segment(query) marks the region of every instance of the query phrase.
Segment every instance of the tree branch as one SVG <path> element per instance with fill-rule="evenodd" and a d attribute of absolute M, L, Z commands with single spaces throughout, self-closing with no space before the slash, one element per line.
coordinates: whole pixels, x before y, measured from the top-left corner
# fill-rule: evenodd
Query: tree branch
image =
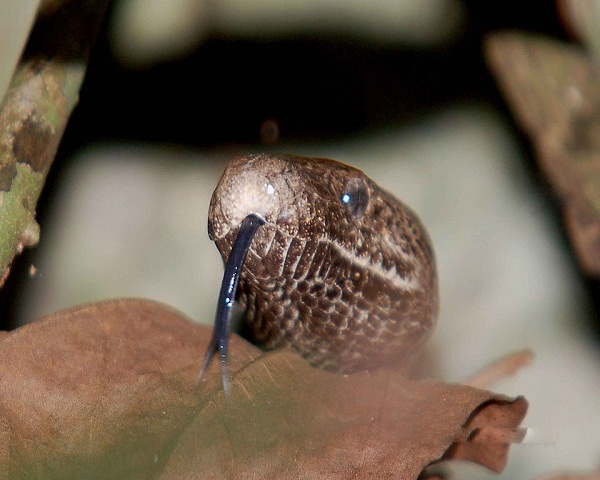
<path fill-rule="evenodd" d="M 0 107 L 0 288 L 7 278 L 14 256 L 27 247 L 37 244 L 39 237 L 39 226 L 35 219 L 35 209 L 48 172 L 55 156 L 69 117 L 78 100 L 78 93 L 83 79 L 90 50 L 95 41 L 108 5 L 108 0 L 64 0 L 59 9 L 40 11 L 22 59 L 16 69 L 8 91 Z"/>

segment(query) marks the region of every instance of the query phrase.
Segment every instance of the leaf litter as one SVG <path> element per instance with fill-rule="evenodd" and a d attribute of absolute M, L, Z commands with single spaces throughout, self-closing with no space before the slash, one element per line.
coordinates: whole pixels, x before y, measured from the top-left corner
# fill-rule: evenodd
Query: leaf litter
<path fill-rule="evenodd" d="M 230 349 L 231 394 L 227 399 L 221 388 L 219 365 L 212 365 L 204 381 L 197 384 L 200 362 L 212 330 L 198 325 L 165 304 L 139 299 L 120 299 L 71 308 L 53 314 L 0 337 L 0 389 L 0 478 L 121 478 L 125 479 L 276 478 L 378 478 L 417 479 L 426 466 L 450 458 L 470 460 L 498 472 L 506 465 L 509 447 L 528 407 L 524 397 L 511 398 L 474 387 L 431 380 L 413 381 L 390 369 L 344 377 L 312 367 L 289 349 L 265 353 L 233 334 Z"/>

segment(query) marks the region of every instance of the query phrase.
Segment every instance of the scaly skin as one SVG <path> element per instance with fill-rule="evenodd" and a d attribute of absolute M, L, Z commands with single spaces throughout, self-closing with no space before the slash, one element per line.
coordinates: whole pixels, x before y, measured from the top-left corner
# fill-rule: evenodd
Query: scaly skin
<path fill-rule="evenodd" d="M 226 262 L 243 218 L 254 213 L 266 221 L 255 235 L 240 276 L 238 300 L 246 307 L 246 320 L 255 340 L 269 348 L 289 345 L 316 366 L 344 373 L 372 369 L 382 365 L 401 364 L 423 343 L 434 326 L 438 308 L 437 278 L 433 251 L 425 229 L 412 211 L 378 186 L 361 171 L 333 160 L 277 155 L 252 155 L 234 160 L 227 167 L 212 197 L 209 212 L 209 233 Z"/>

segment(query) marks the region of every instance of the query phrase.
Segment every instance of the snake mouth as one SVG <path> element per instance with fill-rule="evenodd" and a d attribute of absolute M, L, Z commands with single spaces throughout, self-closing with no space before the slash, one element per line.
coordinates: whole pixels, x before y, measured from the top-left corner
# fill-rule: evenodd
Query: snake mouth
<path fill-rule="evenodd" d="M 227 367 L 227 357 L 230 323 L 232 307 L 234 303 L 238 286 L 240 273 L 244 264 L 252 240 L 257 230 L 266 222 L 263 218 L 255 214 L 250 214 L 244 218 L 241 224 L 227 261 L 220 289 L 212 336 L 206 351 L 201 370 L 198 378 L 198 382 L 202 381 L 214 355 L 218 352 L 220 357 L 222 385 L 226 395 L 229 395 L 230 385 Z"/>

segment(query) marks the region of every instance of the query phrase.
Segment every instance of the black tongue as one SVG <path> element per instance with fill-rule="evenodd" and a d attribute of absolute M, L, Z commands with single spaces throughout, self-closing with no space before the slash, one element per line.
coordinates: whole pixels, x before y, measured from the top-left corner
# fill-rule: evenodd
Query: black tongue
<path fill-rule="evenodd" d="M 231 311 L 235 299 L 240 273 L 252 240 L 258 228 L 264 224 L 264 220 L 256 215 L 250 214 L 243 220 L 228 259 L 221 285 L 212 337 L 207 349 L 199 376 L 198 382 L 202 381 L 215 353 L 219 352 L 221 361 L 221 369 L 222 383 L 225 394 L 229 395 L 230 385 L 227 367 L 227 356 Z"/>

